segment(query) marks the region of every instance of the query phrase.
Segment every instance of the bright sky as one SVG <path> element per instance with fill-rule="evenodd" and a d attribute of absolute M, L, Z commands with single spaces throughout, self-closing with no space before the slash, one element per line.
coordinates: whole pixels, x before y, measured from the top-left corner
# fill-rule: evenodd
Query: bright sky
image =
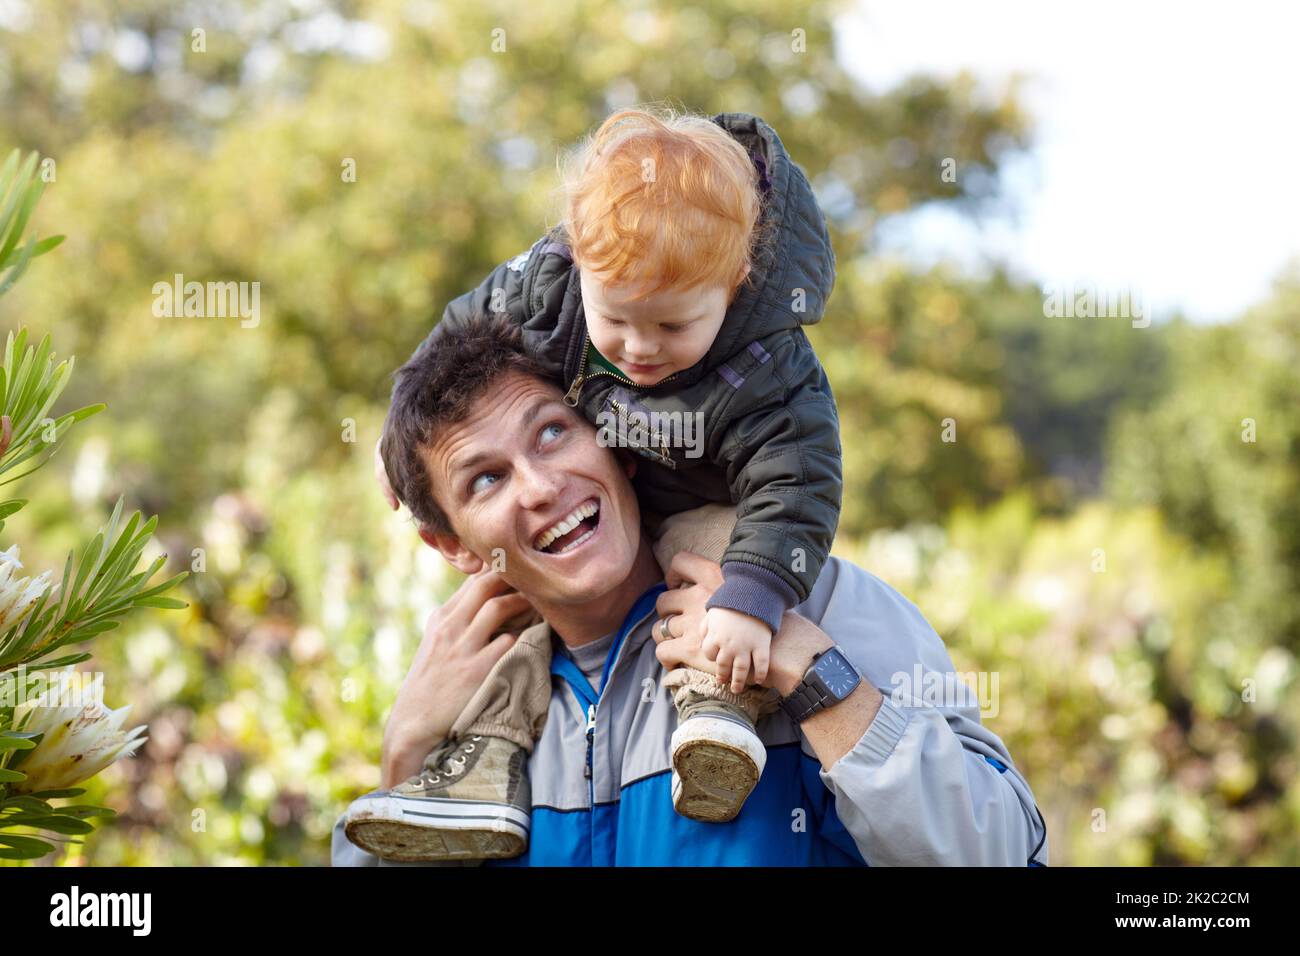
<path fill-rule="evenodd" d="M 912 72 L 949 75 L 965 68 L 994 88 L 1013 73 L 1026 75 L 1025 102 L 1039 125 L 1030 160 L 1007 170 L 1006 187 L 1020 211 L 1017 219 L 977 229 L 950 215 L 924 211 L 882 231 L 885 244 L 924 263 L 941 256 L 975 265 L 991 256 L 1010 263 L 1032 281 L 1135 290 L 1158 317 L 1177 307 L 1198 320 L 1228 319 L 1268 294 L 1271 281 L 1300 249 L 1300 5 L 1254 0 L 1224 4 L 1100 0 L 1085 4 L 1014 0 L 889 2 L 864 0 L 840 22 L 839 57 L 872 90 L 883 90 Z"/>

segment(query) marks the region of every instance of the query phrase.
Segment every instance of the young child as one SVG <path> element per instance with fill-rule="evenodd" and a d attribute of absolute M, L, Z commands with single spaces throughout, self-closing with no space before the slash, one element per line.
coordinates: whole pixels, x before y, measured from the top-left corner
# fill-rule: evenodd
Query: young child
<path fill-rule="evenodd" d="M 566 219 L 526 252 L 497 267 L 479 287 L 453 301 L 421 348 L 436 348 L 441 332 L 485 313 L 503 313 L 522 328 L 525 347 L 566 391 L 565 400 L 598 426 L 601 442 L 629 448 L 651 461 L 632 479 L 664 567 L 690 531 L 691 510 L 716 502 L 727 506 L 727 544 L 718 546 L 724 581 L 708 603 L 704 652 L 719 664 L 717 677 L 680 667 L 667 676 L 680 715 L 672 746 L 674 806 L 687 817 L 716 821 L 733 819 L 760 776 L 766 755 L 753 726 L 770 696 L 752 685 L 765 678 L 770 644 L 785 611 L 806 599 L 828 555 L 838 521 L 842 485 L 838 417 L 826 376 L 800 326 L 819 321 L 834 281 L 835 261 L 825 223 L 806 178 L 769 125 L 751 114 L 729 113 L 711 119 L 624 109 L 607 118 L 566 170 Z M 516 855 L 524 850 L 529 802 L 523 766 L 543 723 L 550 694 L 550 635 L 543 623 L 526 629 L 426 764 L 426 771 L 392 791 L 401 801 L 435 800 L 443 822 L 433 828 L 396 808 L 387 819 L 371 800 L 365 819 L 348 821 L 347 833 L 359 845 L 393 859 L 445 859 Z M 386 427 L 381 449 L 386 476 L 400 495 L 405 469 Z M 560 550 L 584 534 L 589 516 L 538 541 L 543 550 Z M 453 818 L 481 820 L 488 802 L 523 809 L 486 826 Z"/>

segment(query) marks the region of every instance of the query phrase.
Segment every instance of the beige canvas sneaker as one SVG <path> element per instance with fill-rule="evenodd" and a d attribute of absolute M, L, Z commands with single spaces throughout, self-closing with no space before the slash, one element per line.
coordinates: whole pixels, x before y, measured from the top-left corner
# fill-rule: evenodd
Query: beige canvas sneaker
<path fill-rule="evenodd" d="M 502 738 L 476 735 L 455 742 L 445 741 L 426 758 L 422 772 L 384 793 L 362 797 L 352 803 L 345 817 L 345 834 L 354 844 L 384 859 L 399 861 L 445 861 L 516 857 L 527 849 L 532 794 L 526 772 L 527 754 L 521 746 Z"/>

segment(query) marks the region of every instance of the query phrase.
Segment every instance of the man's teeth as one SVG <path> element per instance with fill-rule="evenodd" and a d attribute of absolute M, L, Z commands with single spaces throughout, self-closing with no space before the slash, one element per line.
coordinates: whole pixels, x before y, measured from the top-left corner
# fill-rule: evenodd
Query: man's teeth
<path fill-rule="evenodd" d="M 577 507 L 570 514 L 542 533 L 535 541 L 534 547 L 538 550 L 545 550 L 552 542 L 573 530 L 581 521 L 598 513 L 598 505 L 592 500 Z"/>

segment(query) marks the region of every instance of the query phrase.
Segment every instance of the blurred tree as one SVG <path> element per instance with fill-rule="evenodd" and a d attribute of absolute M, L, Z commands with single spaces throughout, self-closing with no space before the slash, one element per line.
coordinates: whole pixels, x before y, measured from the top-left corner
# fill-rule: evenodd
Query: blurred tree
<path fill-rule="evenodd" d="M 665 96 L 699 111 L 751 110 L 771 121 L 824 196 L 839 256 L 846 264 L 871 247 L 873 222 L 926 201 L 977 203 L 986 199 L 1000 155 L 1025 139 L 1026 123 L 1012 98 L 988 105 L 966 79 L 947 85 L 918 79 L 885 96 L 864 96 L 834 57 L 828 7 L 717 3 L 682 9 L 666 4 L 480 5 L 373 2 L 332 9 L 275 3 L 111 4 L 83 0 L 52 18 L 31 17 L 7 47 L 14 63 L 4 101 L 24 106 L 6 113 L 0 127 L 29 141 L 58 138 L 49 216 L 78 215 L 88 238 L 65 249 L 66 274 L 32 286 L 21 305 L 37 326 L 46 321 L 78 351 L 95 350 L 105 378 L 78 383 L 87 393 L 108 390 L 120 417 L 137 424 L 115 444 L 149 507 L 185 513 L 236 483 L 250 425 L 263 400 L 285 382 L 299 427 L 287 468 L 329 464 L 355 449 L 339 439 L 342 423 L 386 396 L 387 376 L 428 330 L 446 302 L 533 240 L 555 217 L 553 158 L 618 104 Z M 260 282 L 262 317 L 256 329 L 229 319 L 155 318 L 152 287 L 178 273 L 195 280 Z M 160 423 L 142 379 L 185 411 Z M 862 325 L 843 307 L 827 319 L 850 335 Z M 945 157 L 955 157 L 964 172 L 955 185 L 938 175 Z M 208 53 L 191 52 L 188 34 L 205 23 Z M 228 114 L 205 111 L 216 91 L 225 91 Z M 69 75 L 85 78 L 77 96 L 58 91 Z"/>
<path fill-rule="evenodd" d="M 1245 616 L 1230 639 L 1253 644 L 1277 644 L 1300 653 L 1300 414 L 1300 269 L 1299 265 L 1278 280 L 1272 297 L 1234 324 L 1206 327 L 1181 324 L 1167 330 L 1172 344 L 1171 388 L 1150 408 L 1129 411 L 1117 425 L 1108 480 L 1109 491 L 1118 501 L 1157 505 L 1179 531 L 1206 550 L 1219 550 L 1233 557 L 1235 598 Z"/>

